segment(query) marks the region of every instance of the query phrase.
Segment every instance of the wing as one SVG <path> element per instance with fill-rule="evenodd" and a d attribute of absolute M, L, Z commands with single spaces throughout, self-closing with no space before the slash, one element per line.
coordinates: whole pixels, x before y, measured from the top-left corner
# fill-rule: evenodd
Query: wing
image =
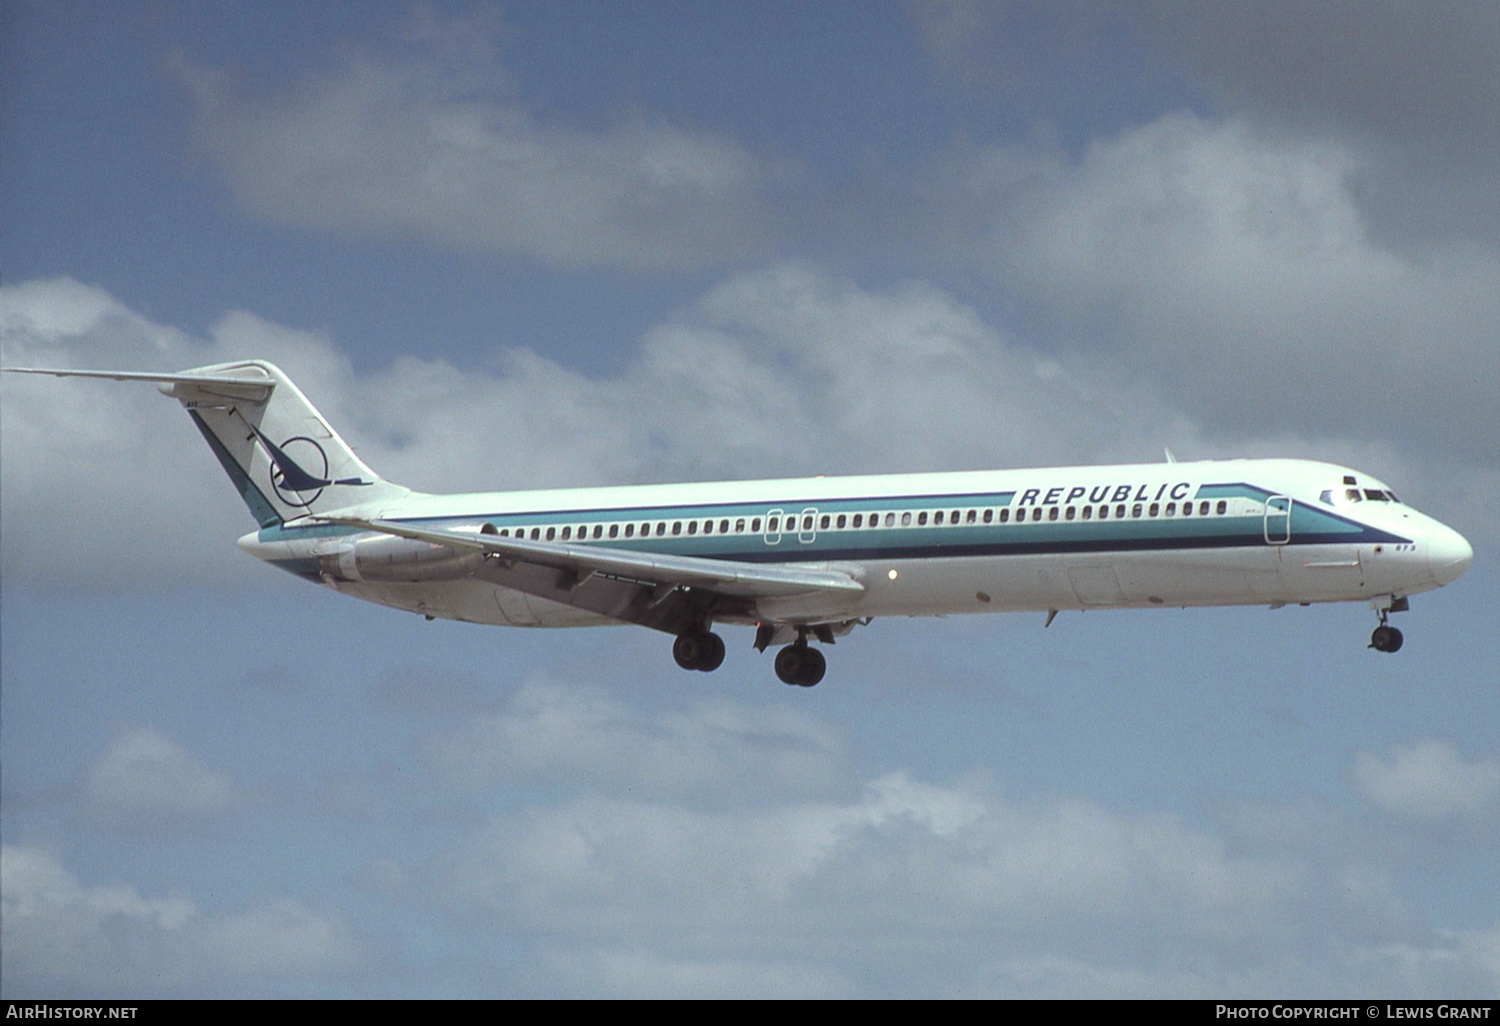
<path fill-rule="evenodd" d="M 700 624 L 706 619 L 756 619 L 755 602 L 765 599 L 801 599 L 810 614 L 806 622 L 816 622 L 818 606 L 828 609 L 827 619 L 847 618 L 843 611 L 866 590 L 849 574 L 834 570 L 762 565 L 747 562 L 672 555 L 586 545 L 537 541 L 470 530 L 436 529 L 387 520 L 321 516 L 320 521 L 483 553 L 489 557 L 476 575 L 500 586 L 622 620 L 677 634 Z"/>

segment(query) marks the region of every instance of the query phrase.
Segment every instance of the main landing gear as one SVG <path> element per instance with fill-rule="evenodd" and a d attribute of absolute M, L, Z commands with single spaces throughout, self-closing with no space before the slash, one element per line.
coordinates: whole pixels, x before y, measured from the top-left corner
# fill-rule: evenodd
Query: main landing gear
<path fill-rule="evenodd" d="M 1393 653 L 1401 649 L 1404 639 L 1400 630 L 1387 624 L 1389 612 L 1406 610 L 1410 607 L 1406 598 L 1395 598 L 1385 608 L 1377 607 L 1380 622 L 1373 632 L 1368 647 L 1384 653 Z"/>
<path fill-rule="evenodd" d="M 804 637 L 782 648 L 776 655 L 774 666 L 778 678 L 788 685 L 808 687 L 818 684 L 824 677 L 826 670 L 826 659 L 820 651 L 810 647 Z"/>
<path fill-rule="evenodd" d="M 776 656 L 774 666 L 778 678 L 789 685 L 808 687 L 818 684 L 824 677 L 826 670 L 826 659 L 820 651 L 809 646 L 806 633 L 801 633 L 796 641 L 780 649 Z M 721 637 L 705 628 L 687 631 L 677 636 L 673 644 L 673 658 L 682 669 L 710 672 L 720 667 L 725 657 L 725 645 Z M 769 643 L 771 632 L 763 630 L 758 636 L 757 647 L 763 650 L 767 645 L 759 643 L 761 638 Z M 831 641 L 832 636 L 830 632 L 825 640 Z"/>
<path fill-rule="evenodd" d="M 707 630 L 694 630 L 678 635 L 673 645 L 673 656 L 678 665 L 684 669 L 710 672 L 717 669 L 723 662 L 725 655 L 725 644 L 720 636 Z"/>

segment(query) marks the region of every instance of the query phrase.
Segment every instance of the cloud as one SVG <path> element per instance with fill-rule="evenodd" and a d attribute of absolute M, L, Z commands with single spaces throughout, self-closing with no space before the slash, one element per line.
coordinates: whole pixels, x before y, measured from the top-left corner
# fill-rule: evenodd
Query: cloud
<path fill-rule="evenodd" d="M 916 6 L 919 38 L 940 68 L 972 91 L 1036 124 L 1061 123 L 1065 132 L 1080 122 L 1119 131 L 1171 112 L 1212 108 L 1215 116 L 1251 125 L 1290 144 L 1336 145 L 1359 154 L 1358 191 L 1363 212 L 1375 221 L 1384 240 L 1418 249 L 1433 241 L 1456 237 L 1500 243 L 1500 217 L 1486 197 L 1500 162 L 1500 77 L 1489 44 L 1500 31 L 1500 10 L 1482 0 L 1421 8 L 1397 0 L 1308 4 L 1285 0 L 1245 5 L 1208 5 L 1180 0 L 1133 2 L 1029 2 L 1025 0 L 926 0 Z"/>
<path fill-rule="evenodd" d="M 484 24 L 439 24 L 429 18 L 402 53 L 370 47 L 350 51 L 336 69 L 301 81 L 275 97 L 257 97 L 237 88 L 222 74 L 179 60 L 176 70 L 192 96 L 200 142 L 243 206 L 276 222 L 370 235 L 393 235 L 466 249 L 516 253 L 561 267 L 688 268 L 763 255 L 782 218 L 769 201 L 784 174 L 725 134 L 684 129 L 643 113 L 622 114 L 603 127 L 583 127 L 540 117 L 510 94 Z"/>
<path fill-rule="evenodd" d="M 1120 362 L 1137 376 L 1168 390 L 1184 414 L 1215 434 L 1298 433 L 1306 437 L 1390 436 L 1393 424 L 1425 451 L 1463 452 L 1490 471 L 1500 465 L 1500 450 L 1486 426 L 1500 419 L 1500 399 L 1488 383 L 1500 377 L 1500 351 L 1492 344 L 1500 326 L 1500 253 L 1463 244 L 1429 248 L 1421 257 L 1399 254 L 1372 238 L 1352 182 L 1361 158 L 1338 143 L 1276 140 L 1241 122 L 1172 115 L 1093 143 L 1078 160 L 1017 148 L 992 148 L 951 155 L 932 173 L 931 193 L 947 212 L 938 218 L 958 260 L 988 266 L 1014 303 L 1033 313 L 1036 326 L 1062 351 Z"/>
<path fill-rule="evenodd" d="M 1250 6 L 1198 4 L 1169 0 L 1148 14 L 1151 36 L 1230 112 L 1303 137 L 1336 139 L 1370 157 L 1360 176 L 1366 211 L 1398 233 L 1424 241 L 1450 234 L 1500 243 L 1500 218 L 1484 198 L 1500 164 L 1500 77 L 1488 42 L 1500 35 L 1500 9 L 1486 2 L 1456 2 L 1426 11 L 1401 2 L 1301 4 L 1284 0 Z"/>
<path fill-rule="evenodd" d="M 1264 804 L 1217 825 L 1149 806 L 1115 809 L 1087 796 L 1013 791 L 982 770 L 933 779 L 901 767 L 855 769 L 867 759 L 818 717 L 777 704 L 753 709 L 727 698 L 659 711 L 603 688 L 552 677 L 516 687 L 498 712 L 475 714 L 463 728 L 431 734 L 423 748 L 426 763 L 465 782 L 465 800 L 485 810 L 430 858 L 382 857 L 368 867 L 373 887 L 456 928 L 507 941 L 515 958 L 480 986 L 480 993 L 665 996 L 1097 996 L 1252 996 L 1276 989 L 1321 996 L 1395 991 L 1405 996 L 1480 996 L 1500 984 L 1494 953 L 1500 922 L 1457 930 L 1430 928 L 1403 896 L 1402 853 L 1326 804 Z"/>
<path fill-rule="evenodd" d="M 226 773 L 213 769 L 155 728 L 143 727 L 121 731 L 107 746 L 87 772 L 82 783 L 84 802 L 92 819 L 101 825 L 134 833 L 150 833 L 187 828 L 215 821 L 243 803 L 245 797 Z"/>
<path fill-rule="evenodd" d="M 1464 759 L 1450 741 L 1429 739 L 1392 749 L 1388 757 L 1362 751 L 1356 758 L 1353 773 L 1358 793 L 1384 811 L 1406 819 L 1434 821 L 1453 820 L 1477 821 L 1500 814 L 1500 760 L 1493 758 Z"/>
<path fill-rule="evenodd" d="M 448 778 L 471 787 L 500 784 L 584 787 L 607 794 L 719 804 L 752 805 L 789 795 L 824 796 L 852 789 L 846 740 L 817 720 L 782 706 L 754 710 L 729 702 L 701 703 L 681 711 L 646 713 L 602 692 L 546 680 L 528 681 L 510 695 L 502 711 L 473 718 L 460 729 L 433 736 L 428 745 L 429 756 Z"/>
<path fill-rule="evenodd" d="M 449 914 L 534 939 L 532 955 L 576 993 L 751 993 L 756 972 L 797 994 L 1073 996 L 1250 995 L 1281 987 L 1309 993 L 1385 992 L 1393 967 L 1401 968 L 1404 994 L 1487 994 L 1497 981 L 1484 930 L 1466 938 L 1429 931 L 1409 920 L 1390 878 L 1327 839 L 1317 852 L 1236 853 L 1225 838 L 1167 813 L 1113 811 L 1085 798 L 1008 795 L 982 776 L 929 784 L 899 770 L 869 779 L 860 793 L 832 801 L 786 798 L 761 806 L 714 810 L 598 792 L 497 816 L 420 873 L 434 878 Z"/>
<path fill-rule="evenodd" d="M 121 997 L 256 993 L 299 979 L 320 977 L 346 969 L 359 957 L 359 946 L 350 928 L 338 916 L 318 913 L 294 899 L 271 899 L 232 913 L 208 914 L 187 896 L 146 897 L 130 884 L 89 885 L 79 880 L 57 855 L 40 848 L 9 844 L 0 849 L 4 880 L 1 926 L 6 993 L 43 998 L 84 997 L 106 993 Z"/>
<path fill-rule="evenodd" d="M 7 581 L 88 581 L 93 588 L 138 588 L 174 578 L 180 583 L 208 577 L 223 584 L 225 568 L 242 565 L 224 557 L 228 543 L 256 526 L 178 406 L 147 385 L 7 374 L 1 376 L 3 433 L 4 574 Z M 0 286 L 0 339 L 5 365 L 164 371 L 261 355 L 290 371 L 335 423 L 359 429 L 359 418 L 341 402 L 351 371 L 346 358 L 321 336 L 282 327 L 243 312 L 226 314 L 206 341 L 148 319 L 99 288 L 62 277 Z"/>

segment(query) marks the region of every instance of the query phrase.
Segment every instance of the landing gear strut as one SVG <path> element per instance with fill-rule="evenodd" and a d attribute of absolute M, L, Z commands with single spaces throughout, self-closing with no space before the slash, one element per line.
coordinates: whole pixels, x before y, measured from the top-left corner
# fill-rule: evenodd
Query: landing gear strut
<path fill-rule="evenodd" d="M 673 656 L 678 665 L 684 669 L 708 672 L 715 670 L 722 664 L 725 656 L 725 644 L 719 636 L 707 630 L 701 629 L 686 632 L 676 637 L 673 646 Z"/>
<path fill-rule="evenodd" d="M 805 687 L 814 686 L 822 680 L 826 671 L 826 661 L 821 652 L 808 646 L 804 637 L 778 651 L 775 660 L 775 671 L 779 679 L 790 685 Z"/>

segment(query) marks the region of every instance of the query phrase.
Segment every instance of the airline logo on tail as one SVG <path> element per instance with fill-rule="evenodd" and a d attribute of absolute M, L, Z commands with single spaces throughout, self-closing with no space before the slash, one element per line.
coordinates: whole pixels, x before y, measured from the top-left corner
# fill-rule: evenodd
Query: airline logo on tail
<path fill-rule="evenodd" d="M 325 450 L 316 440 L 305 436 L 295 436 L 285 440 L 278 446 L 252 425 L 255 437 L 265 449 L 273 465 L 271 482 L 279 498 L 288 506 L 309 508 L 321 495 L 324 488 L 333 485 L 366 486 L 374 483 L 357 478 L 328 479 L 329 462 Z M 304 468 L 304 464 L 320 468 L 316 474 Z"/>

